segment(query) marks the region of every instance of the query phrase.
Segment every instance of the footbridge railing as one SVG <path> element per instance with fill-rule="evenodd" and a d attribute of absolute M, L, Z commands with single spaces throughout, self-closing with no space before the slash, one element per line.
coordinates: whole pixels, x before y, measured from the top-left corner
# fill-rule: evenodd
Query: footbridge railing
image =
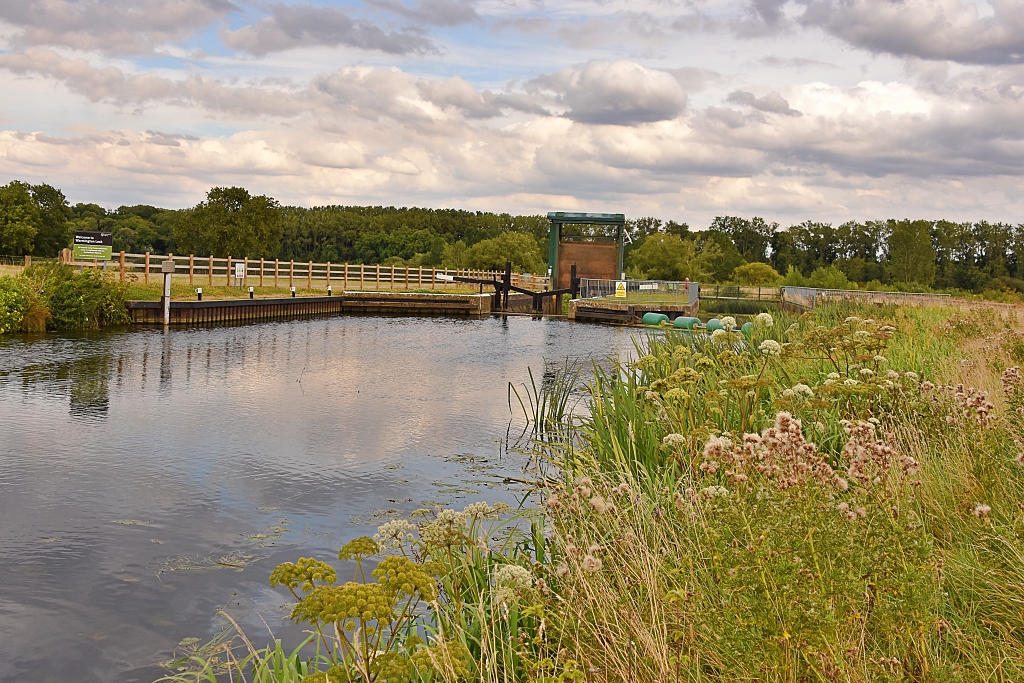
<path fill-rule="evenodd" d="M 611 303 L 637 303 L 641 304 L 658 303 L 689 305 L 696 303 L 699 297 L 700 285 L 695 282 L 688 282 L 649 280 L 615 280 L 580 278 L 579 297 L 583 299 L 606 300 Z"/>
<path fill-rule="evenodd" d="M 804 287 L 785 286 L 781 288 L 782 303 L 805 309 L 811 309 L 818 305 L 827 303 L 848 302 L 871 304 L 931 305 L 943 303 L 951 299 L 949 294 L 855 290 L 827 289 Z"/>

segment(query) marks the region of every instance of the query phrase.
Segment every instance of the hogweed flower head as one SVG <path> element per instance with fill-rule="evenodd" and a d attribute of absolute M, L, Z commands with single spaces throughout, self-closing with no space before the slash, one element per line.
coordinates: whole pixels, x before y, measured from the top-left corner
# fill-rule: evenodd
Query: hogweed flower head
<path fill-rule="evenodd" d="M 768 312 L 763 312 L 755 316 L 755 322 L 760 325 L 767 327 L 773 326 L 774 322 L 773 318 Z"/>
<path fill-rule="evenodd" d="M 503 564 L 496 568 L 494 572 L 495 583 L 500 586 L 517 587 L 529 587 L 533 585 L 533 576 L 529 570 L 521 566 L 514 564 Z"/>
<path fill-rule="evenodd" d="M 385 550 L 398 549 L 403 543 L 414 539 L 413 532 L 417 531 L 417 527 L 411 523 L 405 520 L 392 520 L 378 527 L 378 531 L 374 535 L 372 540 L 377 543 L 380 548 Z"/>
<path fill-rule="evenodd" d="M 726 331 L 730 331 L 736 328 L 737 326 L 735 318 L 731 316 L 725 316 L 721 318 L 721 322 L 723 326 Z"/>
<path fill-rule="evenodd" d="M 761 353 L 767 356 L 779 356 L 781 353 L 781 345 L 775 340 L 770 339 L 762 341 L 758 348 Z"/>

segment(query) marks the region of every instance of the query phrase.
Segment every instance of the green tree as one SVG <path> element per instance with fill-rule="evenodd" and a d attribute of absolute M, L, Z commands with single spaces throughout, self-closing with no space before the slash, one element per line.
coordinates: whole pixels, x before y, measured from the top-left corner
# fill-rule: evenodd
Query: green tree
<path fill-rule="evenodd" d="M 789 264 L 786 274 L 781 283 L 781 286 L 804 286 L 807 284 L 807 280 L 796 266 Z"/>
<path fill-rule="evenodd" d="M 711 276 L 711 266 L 720 254 L 716 243 L 708 242 L 701 248 L 691 239 L 682 240 L 676 235 L 661 233 L 648 237 L 643 244 L 631 254 L 631 274 L 637 278 L 680 281 L 687 278 L 695 282 L 708 281 Z"/>
<path fill-rule="evenodd" d="M 279 250 L 283 233 L 282 212 L 279 204 L 275 199 L 264 196 L 251 196 L 247 190 L 237 187 L 214 187 L 208 192 L 206 201 L 187 211 L 177 221 L 173 230 L 174 240 L 182 251 L 189 253 L 256 258 L 261 257 L 271 257 Z"/>
<path fill-rule="evenodd" d="M 30 192 L 32 198 L 38 206 L 41 220 L 40 228 L 36 234 L 34 241 L 33 255 L 49 257 L 57 256 L 63 248 L 70 247 L 72 231 L 67 219 L 71 216 L 71 209 L 62 191 L 47 184 L 33 185 Z"/>
<path fill-rule="evenodd" d="M 891 230 L 888 244 L 889 266 L 889 277 L 891 281 L 908 283 L 912 282 L 930 286 L 935 279 L 936 268 L 935 264 L 936 252 L 932 245 L 931 222 L 922 220 L 889 221 Z"/>
<path fill-rule="evenodd" d="M 709 258 L 708 265 L 713 282 L 724 282 L 728 280 L 735 268 L 746 262 L 738 250 L 732 238 L 728 233 L 713 229 L 709 229 L 698 233 L 697 240 L 698 247 L 703 251 L 707 249 L 708 245 L 713 243 L 718 247 L 713 258 Z"/>
<path fill-rule="evenodd" d="M 32 253 L 36 236 L 43 227 L 43 223 L 39 207 L 31 195 L 31 185 L 18 181 L 13 181 L 0 188 L 0 253 L 19 256 Z"/>
<path fill-rule="evenodd" d="M 538 273 L 544 268 L 540 249 L 535 239 L 530 235 L 524 233 L 506 232 L 492 239 L 483 240 L 470 247 L 465 254 L 468 267 L 486 270 L 504 270 L 507 261 L 511 261 L 513 270 L 522 273 Z"/>
<path fill-rule="evenodd" d="M 769 286 L 777 284 L 782 280 L 782 276 L 769 265 L 765 263 L 755 262 L 743 265 L 734 269 L 731 279 L 738 284 L 750 286 Z"/>
<path fill-rule="evenodd" d="M 451 245 L 447 245 L 444 250 L 441 265 L 446 269 L 460 269 L 468 267 L 467 254 L 468 248 L 463 240 L 460 240 Z"/>
<path fill-rule="evenodd" d="M 743 259 L 750 261 L 758 261 L 763 262 L 768 259 L 768 250 L 773 236 L 778 229 L 778 223 L 767 223 L 762 217 L 755 217 L 749 220 L 740 217 L 730 216 L 719 216 L 712 221 L 709 230 L 722 232 L 730 236 L 737 250 Z"/>

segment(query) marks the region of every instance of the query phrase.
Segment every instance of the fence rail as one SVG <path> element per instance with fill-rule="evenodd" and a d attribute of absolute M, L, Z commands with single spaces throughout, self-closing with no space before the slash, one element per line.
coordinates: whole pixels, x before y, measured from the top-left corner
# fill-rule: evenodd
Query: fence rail
<path fill-rule="evenodd" d="M 695 282 L 684 282 L 645 280 L 612 280 L 581 278 L 580 283 L 579 296 L 583 299 L 605 299 L 610 301 L 656 303 L 669 303 L 690 305 L 697 301 L 700 285 Z"/>
<path fill-rule="evenodd" d="M 9 266 L 27 266 L 33 264 L 53 263 L 58 261 L 58 258 L 50 257 L 18 256 L 6 255 L 0 255 L 0 265 Z"/>
<path fill-rule="evenodd" d="M 950 298 L 950 294 L 901 292 L 892 292 L 861 290 L 818 289 L 814 288 L 786 286 L 781 288 L 782 299 L 784 303 L 794 304 L 803 308 L 811 309 L 820 304 L 850 301 L 859 303 L 924 305 L 938 303 Z"/>
<path fill-rule="evenodd" d="M 175 279 L 180 282 L 186 276 L 191 286 L 291 287 L 312 289 L 315 283 L 317 287 L 338 286 L 345 290 L 406 290 L 417 289 L 444 290 L 476 289 L 477 285 L 453 282 L 450 277 L 461 276 L 483 279 L 501 279 L 505 273 L 499 271 L 337 263 L 272 259 L 224 258 L 209 256 L 114 253 L 112 261 L 102 264 L 92 261 L 74 261 L 66 249 L 62 261 L 76 266 L 101 267 L 119 274 L 120 280 L 137 279 L 147 284 L 161 281 L 161 262 L 170 259 L 176 263 Z M 536 290 L 548 287 L 550 278 L 524 274 L 512 273 L 512 285 Z"/>

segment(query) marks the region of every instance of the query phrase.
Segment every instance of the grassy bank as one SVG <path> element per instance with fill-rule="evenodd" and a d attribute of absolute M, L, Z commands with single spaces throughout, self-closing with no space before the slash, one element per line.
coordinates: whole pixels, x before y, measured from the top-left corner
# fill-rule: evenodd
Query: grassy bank
<path fill-rule="evenodd" d="M 303 650 L 256 650 L 239 639 L 198 652 L 174 677 L 184 681 L 243 675 L 247 680 L 304 681 L 862 681 L 1018 681 L 1024 679 L 1024 380 L 1016 366 L 1024 360 L 1024 341 L 1017 319 L 986 310 L 848 307 L 816 310 L 799 318 L 761 315 L 750 339 L 730 331 L 692 337 L 672 331 L 638 339 L 635 359 L 612 372 L 594 371 L 585 417 L 545 423 L 536 454 L 551 465 L 549 476 L 537 482 L 536 506 L 510 511 L 478 503 L 461 510 L 426 510 L 346 545 L 336 558 L 306 558 L 277 567 L 270 583 L 295 595 L 294 619 L 309 624 L 311 640 Z M 556 384 L 540 392 L 557 405 L 567 388 Z M 337 566 L 356 569 L 339 580 Z"/>

